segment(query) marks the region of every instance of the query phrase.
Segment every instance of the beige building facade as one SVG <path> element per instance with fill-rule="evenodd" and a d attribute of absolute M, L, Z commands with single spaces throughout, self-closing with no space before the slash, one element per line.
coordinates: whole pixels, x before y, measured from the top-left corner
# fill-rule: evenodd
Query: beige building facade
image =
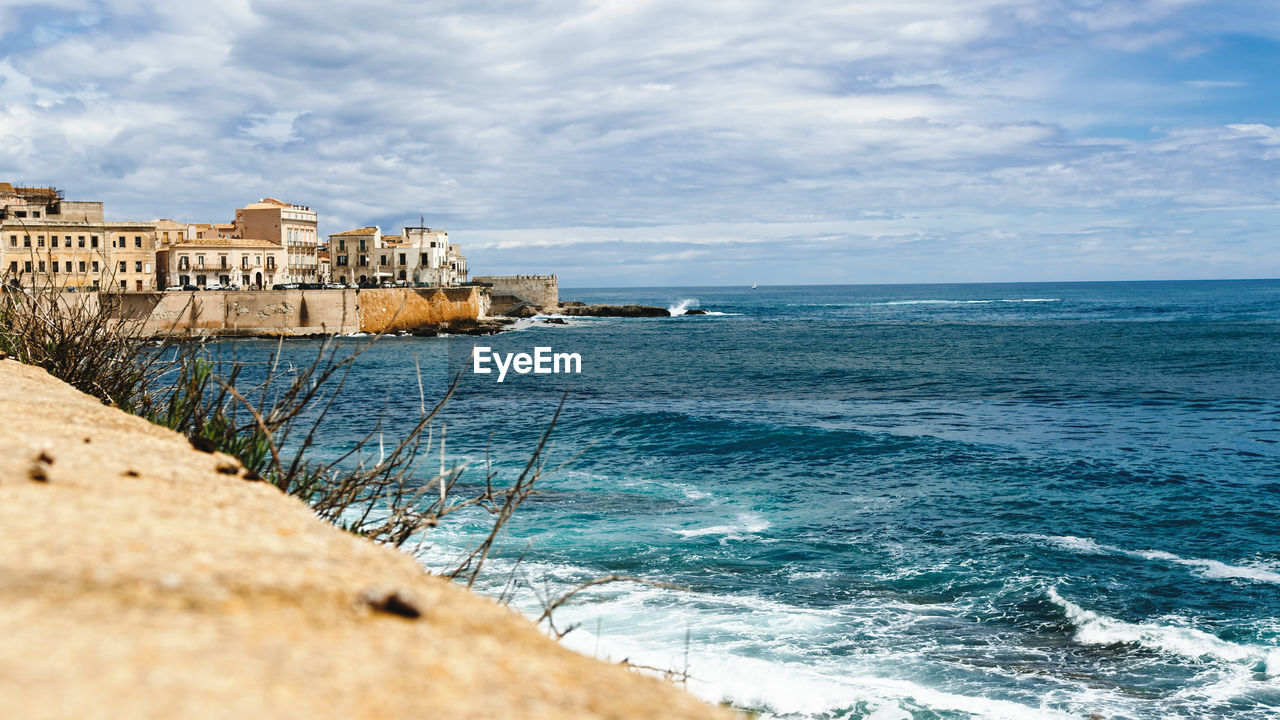
<path fill-rule="evenodd" d="M 343 283 L 389 282 L 440 287 L 455 286 L 467 281 L 467 263 L 458 245 L 450 245 L 446 231 L 424 227 L 405 227 L 400 235 L 383 235 L 376 225 L 329 235 L 332 281 Z"/>
<path fill-rule="evenodd" d="M 120 291 L 147 291 L 156 289 L 155 255 L 156 227 L 154 222 L 109 222 L 104 219 L 102 202 L 66 201 L 56 188 L 16 187 L 8 183 L 0 183 L 0 269 L 7 284 L 30 287 L 45 286 L 78 290 L 110 289 Z"/>
<path fill-rule="evenodd" d="M 260 201 L 236 210 L 235 233 L 239 237 L 266 240 L 285 247 L 287 256 L 286 271 L 290 282 L 320 282 L 320 273 L 318 251 L 318 214 L 307 206 L 291 204 L 272 198 L 265 198 Z"/>

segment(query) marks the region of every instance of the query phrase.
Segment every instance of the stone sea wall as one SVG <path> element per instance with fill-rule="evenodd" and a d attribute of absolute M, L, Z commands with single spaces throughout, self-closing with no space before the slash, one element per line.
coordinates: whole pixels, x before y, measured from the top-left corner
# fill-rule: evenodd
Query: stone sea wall
<path fill-rule="evenodd" d="M 416 330 L 451 323 L 477 320 L 488 315 L 488 295 L 481 287 L 454 288 L 401 288 L 345 290 L 214 291 L 151 293 L 127 293 L 111 297 L 119 299 L 121 316 L 132 318 L 145 318 L 145 330 L 156 336 L 221 336 L 345 334 Z"/>
<path fill-rule="evenodd" d="M 488 286 L 494 299 L 494 313 L 506 312 L 522 303 L 549 310 L 556 308 L 559 304 L 557 275 L 517 275 L 515 276 L 474 276 L 472 281 Z"/>

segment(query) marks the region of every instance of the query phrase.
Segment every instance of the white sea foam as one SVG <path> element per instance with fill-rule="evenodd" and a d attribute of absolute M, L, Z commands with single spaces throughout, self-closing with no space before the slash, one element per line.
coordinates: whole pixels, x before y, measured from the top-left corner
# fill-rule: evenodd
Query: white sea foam
<path fill-rule="evenodd" d="M 698 298 L 687 298 L 681 300 L 675 304 L 668 307 L 669 312 L 673 316 L 679 316 L 684 314 L 691 307 L 698 303 Z"/>
<path fill-rule="evenodd" d="M 1165 561 L 1198 569 L 1203 577 L 1223 579 L 1240 579 L 1273 584 L 1280 584 L 1280 573 L 1270 569 L 1259 567 L 1232 565 L 1214 560 L 1180 557 L 1171 553 L 1153 550 L 1134 553 L 1134 555 L 1148 559 Z"/>
<path fill-rule="evenodd" d="M 1153 623 L 1129 623 L 1084 608 L 1062 597 L 1054 587 L 1046 591 L 1050 601 L 1062 608 L 1067 618 L 1076 629 L 1075 639 L 1080 643 L 1094 645 L 1131 644 L 1196 660 L 1208 658 L 1235 662 L 1252 661 L 1256 663 L 1270 660 L 1270 654 L 1277 651 L 1273 648 L 1238 644 L 1224 640 L 1207 632 L 1194 628 Z"/>
<path fill-rule="evenodd" d="M 1212 579 L 1221 579 L 1244 580 L 1261 583 L 1280 584 L 1280 573 L 1269 567 L 1230 564 L 1215 560 L 1196 558 L 1185 558 L 1165 551 L 1153 550 L 1135 551 L 1099 543 L 1091 539 L 1072 536 L 1057 536 L 1029 535 L 1024 537 L 1046 541 L 1068 550 L 1084 554 L 1109 555 L 1117 555 L 1171 563 L 1195 569 L 1200 576 Z"/>
<path fill-rule="evenodd" d="M 688 657 L 689 691 L 712 703 L 727 701 L 738 707 L 763 710 L 763 717 L 826 716 L 863 703 L 870 713 L 867 717 L 879 720 L 909 719 L 921 710 L 967 713 L 979 718 L 1019 720 L 1075 717 L 1067 714 L 1010 701 L 947 692 L 907 680 L 882 676 L 854 661 L 850 665 L 819 668 L 807 663 L 769 661 L 728 652 L 707 652 L 693 648 Z M 675 646 L 658 651 L 606 633 L 602 638 L 581 630 L 565 638 L 566 644 L 582 653 L 613 660 L 625 658 L 637 664 L 684 670 L 683 649 Z"/>
<path fill-rule="evenodd" d="M 737 539 L 761 532 L 771 527 L 771 523 L 756 515 L 740 515 L 735 523 L 699 528 L 671 530 L 675 533 L 684 537 L 723 536 L 728 539 Z"/>

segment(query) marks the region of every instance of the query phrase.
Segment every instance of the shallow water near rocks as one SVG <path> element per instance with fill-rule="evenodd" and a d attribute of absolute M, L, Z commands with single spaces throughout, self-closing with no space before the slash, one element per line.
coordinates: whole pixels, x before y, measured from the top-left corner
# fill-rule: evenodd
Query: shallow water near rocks
<path fill-rule="evenodd" d="M 531 352 L 537 345 L 582 354 L 581 375 L 466 375 L 446 414 L 448 459 L 475 463 L 464 477 L 479 483 L 487 449 L 504 482 L 519 471 L 567 386 L 564 414 L 554 433 L 553 460 L 583 455 L 549 478 L 512 524 L 480 588 L 497 595 L 520 555 L 518 606 L 536 616 L 540 600 L 592 577 L 615 573 L 674 583 L 686 590 L 615 584 L 589 591 L 555 614 L 557 626 L 577 625 L 564 642 L 588 654 L 688 672 L 691 692 L 783 718 L 1270 718 L 1280 714 L 1280 281 L 1195 282 L 562 290 L 564 299 L 707 309 L 711 314 L 650 319 L 570 318 L 564 326 L 522 320 L 517 331 L 490 338 L 385 338 L 364 353 L 323 431 L 324 452 L 341 451 L 385 411 L 388 439 L 446 386 L 475 343 L 503 352 Z M 432 532 L 421 557 L 438 570 L 479 539 L 485 518 L 467 515 Z M 238 357 L 259 362 L 277 347 L 273 341 L 237 341 Z M 315 341 L 287 342 L 285 358 L 303 362 L 314 355 Z"/>

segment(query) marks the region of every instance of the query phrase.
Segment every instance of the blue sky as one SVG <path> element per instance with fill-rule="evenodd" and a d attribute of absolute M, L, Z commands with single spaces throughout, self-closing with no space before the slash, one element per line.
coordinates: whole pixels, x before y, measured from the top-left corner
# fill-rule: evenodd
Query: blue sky
<path fill-rule="evenodd" d="M 871 0 L 860 2 L 516 2 L 244 2 L 0 0 L 0 180 L 59 186 L 73 199 L 102 199 L 111 218 L 229 221 L 235 208 L 269 195 L 318 209 L 322 234 L 373 223 L 391 231 L 422 216 L 463 245 L 475 273 L 558 272 L 565 286 L 934 282 L 1280 277 L 1280 2 L 1167 0 Z"/>

